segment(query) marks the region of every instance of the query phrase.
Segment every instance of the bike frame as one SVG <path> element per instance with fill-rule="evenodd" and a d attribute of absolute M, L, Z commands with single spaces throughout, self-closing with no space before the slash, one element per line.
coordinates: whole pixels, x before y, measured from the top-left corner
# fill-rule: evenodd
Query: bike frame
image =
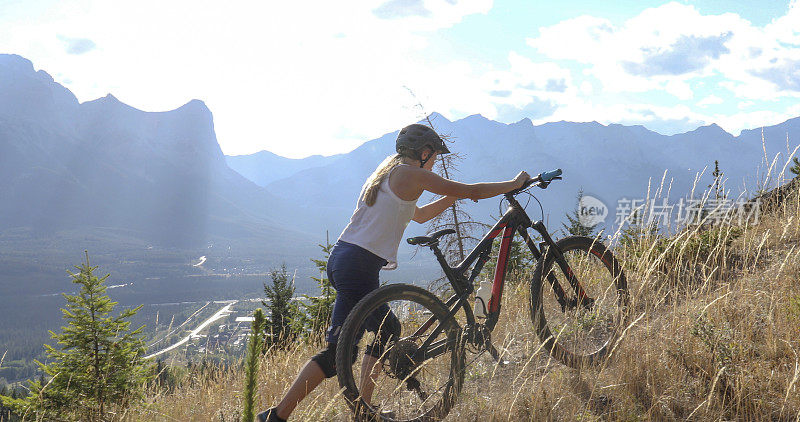
<path fill-rule="evenodd" d="M 506 277 L 509 254 L 513 238 L 517 232 L 522 237 L 535 259 L 540 260 L 548 251 L 553 254 L 556 261 L 561 268 L 582 306 L 589 306 L 589 301 L 580 283 L 574 276 L 563 255 L 541 220 L 532 222 L 523 208 L 512 194 L 504 194 L 509 204 L 508 209 L 463 261 L 454 267 L 450 266 L 436 243 L 430 245 L 455 293 L 445 303 L 449 310 L 448 319 L 456 315 L 459 309 L 464 309 L 466 316 L 466 326 L 476 326 L 476 319 L 469 301 L 470 296 L 474 289 L 474 281 L 480 273 L 485 263 L 489 260 L 494 240 L 502 234 L 499 253 L 493 279 L 492 293 L 485 325 L 491 331 L 497 323 L 500 313 L 500 305 Z M 446 340 L 432 341 L 445 329 L 441 325 L 435 328 L 418 350 L 423 355 L 415 357 L 424 359 L 436 356 L 447 351 L 448 346 Z M 547 278 L 553 288 L 556 298 L 562 307 L 569 306 L 564 289 L 553 274 L 548 274 Z M 412 336 L 422 336 L 433 324 L 436 318 L 431 316 Z M 542 241 L 537 246 L 527 231 L 530 227 L 540 234 Z M 474 264 L 470 276 L 466 275 L 469 269 Z"/>

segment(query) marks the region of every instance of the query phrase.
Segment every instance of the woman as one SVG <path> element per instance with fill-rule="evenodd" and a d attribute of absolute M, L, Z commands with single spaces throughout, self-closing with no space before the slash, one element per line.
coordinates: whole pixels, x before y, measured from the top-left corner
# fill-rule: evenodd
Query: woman
<path fill-rule="evenodd" d="M 410 220 L 423 224 L 441 213 L 458 199 L 467 198 L 475 200 L 492 197 L 521 187 L 530 175 L 521 171 L 513 181 L 467 184 L 444 179 L 431 171 L 437 155 L 450 152 L 436 132 L 426 125 L 412 124 L 399 132 L 396 142 L 396 154 L 383 161 L 362 187 L 355 211 L 332 251 L 328 263 L 328 277 L 337 292 L 330 326 L 326 334 L 327 347 L 308 361 L 278 405 L 258 415 L 258 421 L 284 422 L 299 402 L 323 380 L 336 375 L 335 360 L 336 345 L 342 324 L 350 311 L 361 298 L 379 286 L 379 269 L 395 269 L 397 252 L 404 231 Z M 444 197 L 418 208 L 416 201 L 425 190 Z M 370 368 L 380 353 L 368 347 L 362 362 L 362 368 Z M 362 398 L 369 403 L 372 387 L 368 376 L 361 384 Z M 388 309 L 375 312 L 391 313 Z"/>

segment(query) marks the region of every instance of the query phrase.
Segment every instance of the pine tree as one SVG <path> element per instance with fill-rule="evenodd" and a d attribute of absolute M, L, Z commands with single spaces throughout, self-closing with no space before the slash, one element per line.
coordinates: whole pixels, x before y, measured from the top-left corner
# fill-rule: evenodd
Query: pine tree
<path fill-rule="evenodd" d="M 262 300 L 262 304 L 269 310 L 270 316 L 264 330 L 266 343 L 269 347 L 273 345 L 282 346 L 293 336 L 292 324 L 296 313 L 296 307 L 291 303 L 294 292 L 294 284 L 289 282 L 289 276 L 287 272 L 285 264 L 283 264 L 280 269 L 270 271 L 270 277 L 272 282 L 270 286 L 264 283 L 264 291 L 268 302 Z"/>
<path fill-rule="evenodd" d="M 244 421 L 252 421 L 254 418 L 254 405 L 257 388 L 256 384 L 258 372 L 259 358 L 262 354 L 264 345 L 262 332 L 266 322 L 263 313 L 261 309 L 256 309 L 254 313 L 254 320 L 252 324 L 252 330 L 249 338 L 245 369 L 246 373 L 243 397 L 244 401 L 242 419 Z"/>
<path fill-rule="evenodd" d="M 0 421 L 5 421 L 10 419 L 11 415 L 11 408 L 4 406 L 2 401 L 0 401 Z M 1 388 L 0 386 L 0 397 L 9 396 L 9 391 L 8 387 L 3 383 Z"/>
<path fill-rule="evenodd" d="M 562 223 L 563 228 L 569 235 L 580 236 L 595 237 L 597 234 L 596 229 L 599 223 L 589 226 L 582 223 L 580 216 L 580 211 L 581 201 L 584 195 L 582 189 L 580 189 L 577 195 L 576 207 L 572 212 L 565 215 L 569 223 L 569 224 Z"/>
<path fill-rule="evenodd" d="M 178 366 L 166 365 L 162 360 L 161 366 L 161 370 L 156 372 L 158 374 L 158 385 L 161 390 L 170 393 L 174 392 L 181 383 L 182 378 L 185 373 L 185 369 Z"/>
<path fill-rule="evenodd" d="M 800 176 L 800 158 L 796 157 L 793 157 L 793 164 L 790 168 L 791 173 L 792 173 L 796 176 L 794 177 Z"/>
<path fill-rule="evenodd" d="M 87 252 L 85 263 L 76 267 L 77 273 L 70 272 L 73 282 L 81 287 L 77 295 L 62 294 L 67 302 L 62 316 L 67 322 L 60 333 L 51 332 L 51 337 L 57 341 L 56 347 L 45 345 L 48 363 L 37 362 L 41 369 L 50 379 L 46 385 L 41 381 L 29 381 L 29 396 L 15 400 L 3 399 L 4 404 L 11 405 L 17 413 L 44 419 L 75 419 L 87 421 L 109 420 L 111 412 L 128 406 L 142 397 L 144 383 L 147 379 L 148 367 L 143 358 L 145 347 L 141 333 L 143 326 L 134 330 L 130 329 L 130 319 L 141 307 L 123 310 L 118 316 L 113 316 L 112 312 L 117 303 L 112 301 L 106 293 L 105 282 L 109 275 L 98 278 L 93 272 L 98 268 L 90 265 Z"/>
<path fill-rule="evenodd" d="M 311 259 L 319 271 L 320 277 L 310 277 L 317 282 L 320 292 L 320 296 L 303 295 L 304 301 L 299 303 L 298 310 L 295 320 L 296 330 L 313 335 L 320 333 L 326 328 L 330 320 L 336 295 L 336 292 L 327 276 L 327 262 L 334 245 L 330 243 L 326 233 L 326 245 L 318 245 L 321 249 L 323 253 L 323 259 Z"/>
<path fill-rule="evenodd" d="M 177 373 L 175 368 L 166 364 L 163 359 L 159 358 L 156 363 L 152 372 L 152 376 L 158 388 L 162 391 L 172 392 L 177 387 L 178 383 Z"/>

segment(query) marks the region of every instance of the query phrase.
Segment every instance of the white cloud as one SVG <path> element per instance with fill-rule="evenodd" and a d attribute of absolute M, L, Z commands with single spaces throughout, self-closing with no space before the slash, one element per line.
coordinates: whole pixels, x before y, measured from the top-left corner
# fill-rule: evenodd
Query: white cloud
<path fill-rule="evenodd" d="M 687 98 L 687 90 L 678 82 L 685 82 L 687 77 L 702 74 L 710 61 L 726 53 L 724 43 L 730 35 L 730 27 L 738 19 L 733 15 L 703 17 L 693 7 L 675 3 L 669 3 L 658 8 L 647 10 L 616 28 L 609 20 L 586 16 L 574 18 L 540 30 L 540 37 L 527 39 L 527 43 L 552 59 L 570 60 L 591 65 L 589 72 L 602 82 L 605 90 L 611 92 L 640 92 L 655 89 L 664 89 L 683 99 Z"/>
<path fill-rule="evenodd" d="M 383 19 L 394 19 L 412 16 L 428 17 L 432 12 L 426 8 L 424 2 L 421 0 L 389 0 L 372 10 L 374 15 Z"/>
<path fill-rule="evenodd" d="M 674 79 L 672 80 L 668 80 L 665 85 L 665 91 L 669 93 L 682 100 L 688 100 L 693 98 L 694 94 L 693 90 L 688 83 L 682 80 L 678 79 Z"/>
<path fill-rule="evenodd" d="M 765 31 L 771 37 L 785 43 L 798 45 L 800 42 L 800 0 L 792 0 L 789 5 L 789 9 L 786 15 L 778 18 L 766 26 Z"/>
<path fill-rule="evenodd" d="M 420 68 L 418 72 L 409 72 L 417 76 L 408 79 L 408 85 L 426 106 L 428 111 L 437 111 L 452 119 L 478 113 L 488 118 L 508 122 L 518 121 L 524 117 L 537 118 L 550 115 L 560 103 L 575 96 L 578 91 L 573 82 L 570 71 L 553 63 L 538 63 L 512 51 L 508 56 L 507 63 L 501 63 L 503 69 L 487 68 L 481 63 L 461 61 L 438 65 L 427 64 L 425 69 Z"/>
<path fill-rule="evenodd" d="M 717 96 L 712 94 L 704 98 L 697 103 L 698 106 L 703 107 L 710 105 L 722 104 L 724 101 L 723 99 Z"/>
<path fill-rule="evenodd" d="M 92 40 L 84 38 L 75 38 L 60 36 L 56 37 L 63 42 L 65 46 L 65 50 L 67 54 L 72 54 L 77 55 L 84 54 L 96 48 L 96 44 Z"/>
<path fill-rule="evenodd" d="M 800 90 L 800 75 L 792 73 L 796 63 L 791 59 L 800 56 L 800 49 L 790 45 L 800 39 L 800 2 L 794 0 L 789 13 L 763 28 L 754 27 L 751 23 L 735 14 L 703 15 L 692 6 L 673 2 L 656 8 L 648 9 L 616 27 L 609 20 L 588 16 L 582 16 L 541 29 L 538 37 L 528 39 L 527 43 L 552 59 L 569 60 L 590 65 L 589 73 L 602 82 L 605 92 L 640 92 L 662 89 L 682 100 L 691 98 L 690 89 L 685 85 L 688 81 L 706 77 L 716 73 L 723 75 L 728 81 L 727 85 L 735 94 L 750 98 L 766 95 L 793 95 Z"/>
<path fill-rule="evenodd" d="M 570 71 L 553 63 L 543 63 L 535 62 L 513 51 L 508 56 L 508 68 L 503 70 L 490 70 L 478 75 L 478 81 L 462 81 L 465 85 L 461 87 L 454 87 L 454 90 L 464 90 L 464 86 L 471 85 L 470 93 L 489 105 L 492 108 L 483 107 L 481 114 L 489 118 L 500 118 L 504 121 L 515 121 L 525 117 L 536 118 L 541 113 L 549 114 L 548 110 L 552 110 L 556 104 L 565 98 L 573 96 L 577 90 L 574 86 Z M 527 117 L 525 113 L 532 114 Z"/>
<path fill-rule="evenodd" d="M 737 135 L 744 129 L 750 129 L 779 124 L 789 119 L 794 118 L 800 115 L 800 104 L 796 104 L 782 111 L 760 110 L 753 110 L 743 111 L 733 114 L 716 114 L 709 117 L 709 121 L 715 122 L 724 129 L 732 134 Z"/>
<path fill-rule="evenodd" d="M 494 0 L 463 0 L 459 1 L 445 0 L 386 0 L 377 7 L 372 9 L 373 15 L 382 19 L 382 23 L 397 21 L 401 27 L 406 29 L 431 31 L 437 29 L 449 27 L 459 22 L 466 16 L 474 14 L 486 14 L 491 8 Z M 367 2 L 363 4 L 369 5 L 371 3 Z"/>

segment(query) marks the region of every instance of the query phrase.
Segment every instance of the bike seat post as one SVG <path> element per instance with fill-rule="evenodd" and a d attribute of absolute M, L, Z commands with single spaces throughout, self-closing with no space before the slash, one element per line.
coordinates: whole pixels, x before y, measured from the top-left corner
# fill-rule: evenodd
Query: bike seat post
<path fill-rule="evenodd" d="M 437 240 L 437 242 L 431 245 L 430 246 L 430 247 L 438 261 L 443 268 L 449 268 L 449 265 L 440 249 Z"/>
<path fill-rule="evenodd" d="M 440 248 L 437 242 L 429 246 L 432 250 L 436 258 L 443 270 L 447 279 L 451 282 L 455 291 L 459 293 L 469 293 L 468 287 L 464 285 L 462 281 L 450 266 Z"/>

